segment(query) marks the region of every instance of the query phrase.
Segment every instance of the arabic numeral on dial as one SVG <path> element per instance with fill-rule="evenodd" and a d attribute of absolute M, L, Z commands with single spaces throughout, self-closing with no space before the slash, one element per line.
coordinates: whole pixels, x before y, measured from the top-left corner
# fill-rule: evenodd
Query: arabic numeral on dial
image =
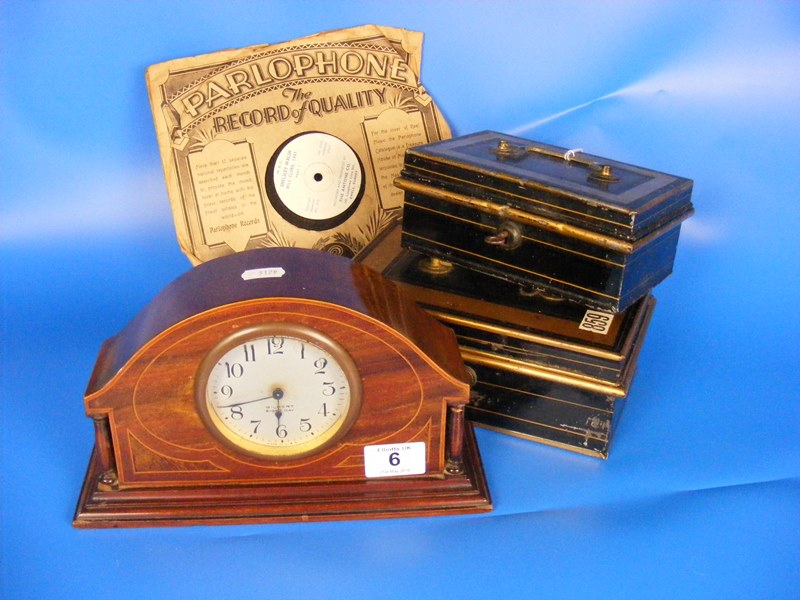
<path fill-rule="evenodd" d="M 302 433 L 308 432 L 312 429 L 312 425 L 310 423 L 310 419 L 306 418 L 301 418 L 299 428 Z"/>
<path fill-rule="evenodd" d="M 231 386 L 229 385 L 223 385 L 220 389 L 220 393 L 227 399 L 231 398 L 233 395 L 233 390 Z"/>
<path fill-rule="evenodd" d="M 232 406 L 234 407 L 230 407 L 231 415 L 230 415 L 232 419 L 236 420 L 240 420 L 244 418 L 242 407 L 240 406 Z"/>
<path fill-rule="evenodd" d="M 314 374 L 325 374 L 325 369 L 328 363 L 327 359 L 321 357 L 314 361 L 314 366 L 316 369 Z"/>
<path fill-rule="evenodd" d="M 276 336 L 267 339 L 267 351 L 269 355 L 282 355 L 285 341 L 285 338 Z"/>
<path fill-rule="evenodd" d="M 327 403 L 323 403 L 321 407 L 316 413 L 325 417 L 328 415 L 327 407 Z"/>
<path fill-rule="evenodd" d="M 243 347 L 244 354 L 244 358 L 245 362 L 252 362 L 256 360 L 255 345 L 253 344 L 245 344 Z"/>
<path fill-rule="evenodd" d="M 282 424 L 277 427 L 275 432 L 277 437 L 281 439 L 283 439 L 287 437 L 288 433 L 288 431 L 285 425 Z"/>
<path fill-rule="evenodd" d="M 325 396 L 329 397 L 334 395 L 336 391 L 336 388 L 333 382 L 323 382 L 323 386 L 322 393 Z"/>
<path fill-rule="evenodd" d="M 260 420 L 251 420 L 250 423 L 255 425 L 254 426 L 251 436 L 257 434 L 259 427 L 262 421 Z"/>
<path fill-rule="evenodd" d="M 243 374 L 244 370 L 242 365 L 239 363 L 234 363 L 224 362 L 228 378 L 240 378 Z"/>

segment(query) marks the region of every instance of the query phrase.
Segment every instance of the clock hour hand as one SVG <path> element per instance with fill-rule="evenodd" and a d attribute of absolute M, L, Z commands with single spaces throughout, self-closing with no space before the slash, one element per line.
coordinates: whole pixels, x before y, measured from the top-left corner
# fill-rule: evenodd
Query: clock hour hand
<path fill-rule="evenodd" d="M 273 397 L 276 401 L 277 407 L 276 405 L 275 415 L 277 419 L 279 428 L 280 426 L 280 422 L 282 415 L 281 402 L 280 402 L 284 395 L 283 389 L 277 388 L 273 393 Z"/>

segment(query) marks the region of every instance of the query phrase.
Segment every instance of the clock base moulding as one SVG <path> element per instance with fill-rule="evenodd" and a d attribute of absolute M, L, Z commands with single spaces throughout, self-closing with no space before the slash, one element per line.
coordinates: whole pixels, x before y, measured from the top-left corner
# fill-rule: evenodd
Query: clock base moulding
<path fill-rule="evenodd" d="M 73 523 L 78 528 L 142 527 L 307 522 L 453 515 L 489 512 L 492 508 L 482 464 L 472 427 L 466 422 L 464 441 L 463 472 L 425 478 L 417 477 L 387 478 L 345 482 L 315 482 L 260 485 L 215 486 L 160 489 L 118 490 L 102 482 L 104 475 L 95 451 L 92 455 L 81 492 Z"/>

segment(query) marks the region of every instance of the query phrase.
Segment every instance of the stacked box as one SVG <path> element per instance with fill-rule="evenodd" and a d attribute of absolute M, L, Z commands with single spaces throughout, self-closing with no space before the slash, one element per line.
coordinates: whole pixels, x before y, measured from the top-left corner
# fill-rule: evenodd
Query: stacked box
<path fill-rule="evenodd" d="M 514 284 L 455 266 L 445 273 L 435 274 L 426 268 L 427 257 L 400 247 L 400 227 L 386 233 L 357 259 L 401 284 L 420 305 L 455 331 L 463 358 L 474 378 L 472 398 L 466 415 L 478 425 L 584 453 L 606 458 L 614 429 L 632 381 L 638 356 L 655 302 L 651 294 L 641 299 L 625 312 L 614 314 L 588 309 L 577 304 L 538 295 L 522 297 Z"/>
<path fill-rule="evenodd" d="M 590 307 L 613 312 L 623 311 L 671 273 L 681 222 L 692 214 L 690 180 L 578 152 L 490 132 L 484 132 L 408 149 L 403 170 L 395 184 L 405 191 L 402 244 L 417 252 L 516 283 L 530 290 L 540 290 Z"/>
<path fill-rule="evenodd" d="M 407 150 L 404 169 L 395 184 L 406 192 L 402 224 L 387 232 L 356 258 L 402 284 L 422 306 L 455 331 L 463 358 L 474 377 L 473 396 L 466 414 L 478 425 L 595 456 L 607 458 L 612 436 L 632 383 L 638 357 L 655 303 L 651 289 L 672 271 L 681 222 L 692 213 L 690 180 L 492 132 L 484 132 Z"/>

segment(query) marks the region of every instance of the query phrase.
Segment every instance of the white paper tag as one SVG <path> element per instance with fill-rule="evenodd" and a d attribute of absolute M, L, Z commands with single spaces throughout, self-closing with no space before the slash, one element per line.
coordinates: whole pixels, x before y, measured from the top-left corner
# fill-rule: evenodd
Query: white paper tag
<path fill-rule="evenodd" d="M 604 335 L 608 333 L 615 314 L 592 310 L 587 310 L 579 327 L 579 329 L 590 331 L 599 334 Z"/>
<path fill-rule="evenodd" d="M 269 268 L 264 268 L 250 269 L 245 271 L 241 274 L 242 280 L 248 280 L 264 278 L 280 278 L 285 274 L 285 270 L 281 267 L 273 267 Z"/>
<path fill-rule="evenodd" d="M 411 442 L 407 443 L 364 446 L 365 476 L 370 478 L 425 474 L 426 469 L 426 450 L 424 442 Z"/>

